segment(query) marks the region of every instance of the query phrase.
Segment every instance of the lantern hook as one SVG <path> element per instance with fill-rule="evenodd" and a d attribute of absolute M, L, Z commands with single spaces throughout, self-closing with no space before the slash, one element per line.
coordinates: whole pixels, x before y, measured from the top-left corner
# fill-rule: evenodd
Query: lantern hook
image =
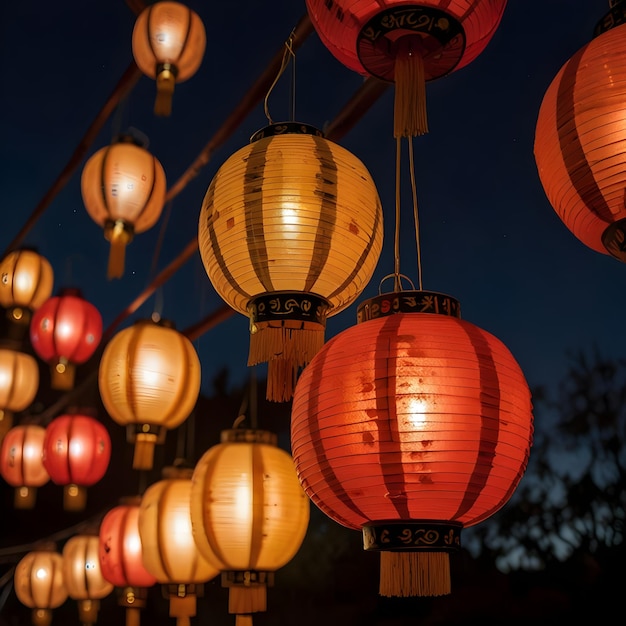
<path fill-rule="evenodd" d="M 269 113 L 268 100 L 271 93 L 279 79 L 286 69 L 289 63 L 289 61 L 293 59 L 292 70 L 291 109 L 292 121 L 295 121 L 295 52 L 293 47 L 293 43 L 295 38 L 295 27 L 284 45 L 285 47 L 280 68 L 276 77 L 269 88 L 264 100 L 264 111 L 270 125 L 274 123 Z"/>

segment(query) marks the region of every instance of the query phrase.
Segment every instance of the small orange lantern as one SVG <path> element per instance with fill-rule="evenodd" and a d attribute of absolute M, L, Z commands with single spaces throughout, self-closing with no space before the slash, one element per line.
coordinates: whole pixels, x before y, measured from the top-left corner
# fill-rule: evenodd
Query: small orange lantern
<path fill-rule="evenodd" d="M 129 327 L 117 333 L 105 347 L 99 366 L 99 385 L 102 401 L 111 418 L 119 424 L 127 427 L 127 441 L 134 444 L 133 469 L 148 470 L 153 467 L 154 445 L 164 443 L 167 430 L 177 427 L 190 415 L 197 401 L 200 389 L 201 377 L 200 361 L 192 343 L 167 320 L 139 320 Z"/>
<path fill-rule="evenodd" d="M 248 365 L 268 362 L 267 399 L 277 401 L 291 400 L 299 368 L 304 367 L 323 344 L 326 319 L 348 307 L 364 289 L 373 274 L 382 246 L 383 231 L 382 208 L 374 181 L 362 162 L 343 147 L 325 139 L 320 131 L 303 123 L 272 124 L 253 136 L 249 145 L 236 152 L 221 166 L 211 182 L 204 199 L 199 220 L 199 250 L 209 279 L 220 296 L 234 309 L 250 318 L 250 345 Z"/>
<path fill-rule="evenodd" d="M 33 401 L 37 393 L 39 385 L 39 369 L 36 359 L 26 353 L 10 348 L 0 348 L 0 441 L 12 426 L 14 413 L 26 409 Z"/>
<path fill-rule="evenodd" d="M 111 454 L 111 442 L 109 434 L 104 425 L 95 418 L 84 414 L 61 415 L 51 421 L 46 428 L 46 434 L 44 442 L 43 463 L 51 478 L 55 484 L 64 486 L 64 509 L 68 511 L 82 511 L 86 503 L 86 487 L 90 486 L 102 479 L 109 465 Z"/>
<path fill-rule="evenodd" d="M 176 84 L 187 80 L 196 73 L 202 62 L 206 45 L 206 34 L 204 25 L 198 14 L 183 4 L 169 1 L 161 1 L 149 5 L 137 17 L 132 36 L 132 49 L 135 60 L 140 70 L 150 78 L 156 79 L 157 95 L 154 108 L 155 115 L 168 117 L 171 113 L 172 98 Z"/>
<path fill-rule="evenodd" d="M 62 605 L 67 599 L 68 595 L 63 578 L 63 557 L 53 549 L 42 548 L 28 553 L 17 564 L 14 575 L 14 583 L 16 595 L 22 604 L 32 609 L 32 626 L 49 626 L 52 622 L 52 610 Z"/>
<path fill-rule="evenodd" d="M 18 509 L 32 509 L 36 501 L 37 488 L 46 484 L 50 478 L 48 473 L 43 464 L 43 447 L 45 436 L 45 428 L 35 424 L 16 425 L 8 431 L 2 442 L 0 453 L 0 473 L 7 483 L 15 487 L 14 506 Z"/>
<path fill-rule="evenodd" d="M 423 291 L 405 291 L 368 300 L 359 307 L 360 322 L 330 339 L 307 367 L 297 383 L 292 406 L 291 443 L 296 470 L 307 494 L 326 515 L 343 526 L 363 531 L 364 549 L 380 551 L 380 593 L 384 596 L 436 596 L 450 593 L 449 553 L 460 548 L 460 529 L 479 523 L 499 510 L 511 497 L 527 466 L 533 431 L 530 392 L 520 368 L 506 347 L 496 337 L 461 319 L 458 302 L 446 295 Z"/>
<path fill-rule="evenodd" d="M 626 205 L 624 191 L 626 187 L 626 23 L 626 8 L 623 3 L 616 3 L 607 16 L 597 25 L 595 37 L 568 60 L 561 68 L 546 91 L 539 111 L 535 133 L 534 154 L 539 176 L 548 200 L 561 220 L 574 236 L 591 249 L 626 263 Z"/>
<path fill-rule="evenodd" d="M 108 267 L 108 278 L 120 278 L 124 272 L 126 246 L 131 242 L 135 234 L 149 230 L 158 220 L 164 207 L 166 190 L 166 177 L 161 163 L 132 136 L 123 134 L 111 144 L 97 151 L 85 164 L 81 177 L 81 189 L 84 205 L 91 218 L 104 229 L 105 238 L 111 243 Z"/>
<path fill-rule="evenodd" d="M 258 430 L 233 429 L 222 432 L 221 443 L 210 448 L 201 458 L 193 471 L 191 493 L 191 515 L 193 535 L 198 550 L 222 572 L 222 585 L 229 588 L 229 612 L 236 614 L 238 626 L 250 623 L 252 613 L 266 611 L 266 587 L 273 584 L 275 571 L 290 561 L 299 549 L 307 531 L 309 519 L 309 502 L 298 481 L 291 456 L 276 445 L 276 436 L 270 432 Z"/>
<path fill-rule="evenodd" d="M 23 249 L 8 253 L 0 262 L 0 305 L 6 309 L 10 320 L 18 324 L 23 324 L 27 329 L 31 318 L 31 314 L 49 298 L 53 289 L 54 274 L 51 266 L 47 259 L 33 250 Z"/>
<path fill-rule="evenodd" d="M 161 585 L 164 597 L 169 600 L 170 616 L 175 617 L 178 626 L 188 626 L 190 617 L 196 616 L 196 597 L 202 594 L 204 583 L 214 578 L 219 572 L 218 568 L 209 562 L 198 550 L 193 539 L 190 510 L 192 468 L 168 467 L 163 470 L 163 480 L 157 482 L 148 487 L 141 500 L 138 523 L 143 550 L 143 561 L 147 570 L 154 575 Z"/>
<path fill-rule="evenodd" d="M 99 344 L 102 336 L 102 318 L 97 308 L 83 298 L 79 289 L 64 288 L 60 291 L 59 295 L 46 300 L 33 315 L 30 327 L 30 338 L 33 349 L 41 359 L 50 364 L 51 372 L 51 385 L 52 389 L 68 390 L 74 387 L 76 365 L 84 363 L 93 355 Z"/>
<path fill-rule="evenodd" d="M 375 2 L 368 0 L 305 0 L 309 15 L 322 42 L 341 63 L 360 74 L 373 76 L 395 84 L 396 93 L 394 133 L 396 137 L 416 136 L 427 132 L 425 101 L 425 83 L 446 75 L 467 65 L 485 49 L 500 23 L 507 0 L 379 0 Z"/>
<path fill-rule="evenodd" d="M 80 623 L 84 626 L 91 626 L 96 623 L 100 605 L 100 600 L 109 595 L 115 586 L 103 577 L 99 557 L 99 538 L 97 534 L 81 534 L 74 536 L 67 540 L 62 551 L 64 581 L 69 597 L 77 602 Z"/>

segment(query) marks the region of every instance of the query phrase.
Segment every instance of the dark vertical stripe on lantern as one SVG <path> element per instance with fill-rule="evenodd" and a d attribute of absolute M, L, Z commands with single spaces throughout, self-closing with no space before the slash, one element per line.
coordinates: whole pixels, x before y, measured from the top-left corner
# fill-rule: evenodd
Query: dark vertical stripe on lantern
<path fill-rule="evenodd" d="M 157 501 L 157 505 L 156 526 L 156 550 L 161 568 L 165 573 L 168 579 L 171 579 L 171 570 L 168 563 L 164 560 L 164 552 L 161 547 L 165 546 L 169 543 L 169 539 L 164 531 L 166 526 L 165 520 L 167 507 L 167 500 L 170 490 L 171 483 L 169 482 L 158 487 L 160 492 Z"/>
<path fill-rule="evenodd" d="M 389 463 L 384 460 L 381 452 L 379 462 L 382 472 L 382 477 L 389 495 L 388 500 L 394 507 L 400 519 L 406 520 L 412 518 L 409 511 L 406 484 L 404 480 L 404 472 L 400 469 L 402 454 L 400 437 L 392 435 L 397 435 L 397 419 L 395 399 L 396 395 L 395 387 L 392 394 L 389 388 L 391 381 L 397 381 L 397 346 L 399 342 L 398 328 L 404 317 L 403 313 L 388 316 L 378 332 L 375 345 L 375 364 L 374 373 L 375 383 L 376 411 L 378 416 L 388 413 L 387 419 L 378 418 L 375 422 L 378 428 L 378 439 L 381 444 L 379 449 L 385 448 L 385 457 L 393 453 L 394 462 Z M 392 433 L 393 424 L 396 428 L 396 432 Z M 383 442 L 388 443 L 389 447 L 383 446 Z M 379 372 L 379 368 L 383 368 L 385 372 Z M 391 450 L 395 442 L 395 449 Z"/>
<path fill-rule="evenodd" d="M 263 219 L 263 210 L 264 202 L 263 189 L 266 161 L 266 155 L 270 148 L 272 143 L 278 141 L 274 136 L 252 144 L 248 157 L 244 177 L 243 200 L 246 230 L 246 241 L 251 263 L 257 277 L 263 286 L 264 291 L 270 292 L 274 290 L 268 266 L 268 255 L 266 246 Z"/>
<path fill-rule="evenodd" d="M 11 406 L 14 401 L 17 388 L 16 382 L 17 378 L 18 368 L 18 359 L 17 354 L 12 354 L 12 376 L 11 380 L 12 382 L 9 391 L 6 406 Z"/>
<path fill-rule="evenodd" d="M 52 331 L 52 338 L 53 350 L 55 355 L 59 356 L 59 349 L 57 343 L 57 319 L 60 305 L 61 301 L 61 297 L 59 297 L 54 300 L 54 305 L 51 317 L 53 326 Z"/>
<path fill-rule="evenodd" d="M 99 183 L 103 205 L 108 216 L 110 217 L 111 214 L 107 199 L 107 196 L 105 184 L 105 174 L 107 162 L 110 155 L 112 145 L 108 145 L 103 154 L 101 165 L 100 178 Z"/>
<path fill-rule="evenodd" d="M 133 221 L 133 223 L 137 222 L 139 219 L 145 212 L 153 196 L 157 177 L 157 169 L 156 158 L 152 155 L 152 170 L 151 187 L 149 193 L 146 195 L 144 203 L 140 210 Z"/>
<path fill-rule="evenodd" d="M 51 566 L 50 573 L 50 583 L 47 588 L 48 592 L 48 596 L 46 606 L 40 608 L 51 608 L 52 604 L 53 595 L 55 587 L 54 583 L 56 570 L 57 570 L 57 560 L 51 557 L 49 560 Z"/>
<path fill-rule="evenodd" d="M 150 5 L 147 10 L 148 10 L 146 21 L 146 39 L 148 42 L 151 51 L 156 61 L 156 54 L 152 43 L 151 28 L 151 21 L 154 5 Z"/>
<path fill-rule="evenodd" d="M 558 87 L 556 102 L 556 127 L 559 139 L 560 150 L 570 182 L 585 206 L 591 213 L 607 223 L 612 223 L 614 219 L 602 193 L 595 179 L 593 172 L 581 143 L 576 124 L 574 95 L 576 88 L 576 81 L 583 57 L 589 45 L 585 46 L 566 63 Z M 570 123 L 564 123 L 571 116 Z"/>
<path fill-rule="evenodd" d="M 500 433 L 500 425 L 499 416 L 501 409 L 500 403 L 501 399 L 500 384 L 492 352 L 481 330 L 469 324 L 464 324 L 460 327 L 464 329 L 474 349 L 480 387 L 480 410 L 481 424 L 478 453 L 473 470 L 469 478 L 468 484 L 472 485 L 472 489 L 467 489 L 457 511 L 452 520 L 457 519 L 468 512 L 475 504 L 487 482 L 490 474 L 485 471 L 488 467 L 490 472 L 493 468 L 496 450 Z M 492 389 L 496 395 L 494 399 L 489 402 L 486 394 L 485 389 Z M 499 415 L 494 419 L 488 415 L 493 412 L 494 400 L 497 405 L 496 410 Z"/>
<path fill-rule="evenodd" d="M 89 569 L 87 565 L 89 555 L 89 551 L 90 543 L 89 539 L 82 540 L 82 547 L 84 548 L 82 556 L 82 561 L 83 567 L 81 567 L 83 575 L 82 577 L 83 587 L 83 592 L 88 596 L 90 596 L 89 579 Z"/>
<path fill-rule="evenodd" d="M 131 410 L 134 423 L 137 419 L 137 408 L 135 400 L 136 399 L 134 378 L 131 374 L 134 367 L 137 356 L 138 347 L 141 337 L 144 333 L 145 325 L 141 323 L 138 327 L 135 332 L 131 334 L 127 352 L 127 359 L 126 368 L 124 373 L 125 379 L 126 401 Z"/>
<path fill-rule="evenodd" d="M 182 352 L 184 361 L 181 369 L 184 371 L 184 379 L 181 384 L 177 385 L 177 390 L 176 397 L 169 405 L 169 411 L 161 416 L 160 423 L 165 426 L 169 424 L 173 416 L 176 417 L 179 408 L 188 392 L 187 386 L 188 380 L 188 373 L 190 369 L 190 365 L 189 352 L 187 348 L 187 340 L 185 336 L 174 330 L 170 332 L 175 332 Z"/>
<path fill-rule="evenodd" d="M 181 46 L 179 54 L 176 61 L 179 61 L 185 51 L 189 38 L 191 30 L 193 14 L 192 10 L 188 7 L 187 16 L 188 17 L 184 40 Z"/>
<path fill-rule="evenodd" d="M 310 434 L 311 444 L 316 456 L 316 464 L 323 479 L 334 495 L 343 505 L 367 522 L 368 518 L 346 493 L 335 473 L 325 453 L 320 432 L 318 416 L 319 412 L 318 402 L 320 393 L 308 393 L 305 413 L 307 417 L 308 429 Z M 310 363 L 306 368 L 311 368 L 310 389 L 317 390 L 322 389 L 322 384 L 325 379 L 324 372 L 329 349 L 317 354 L 316 363 Z M 330 507 L 333 511 L 332 518 L 339 523 L 354 529 L 355 524 L 347 520 L 336 513 L 336 507 Z M 318 499 L 316 503 L 321 510 L 325 508 L 322 501 Z"/>
<path fill-rule="evenodd" d="M 329 142 L 322 138 L 310 136 L 314 146 L 315 157 L 319 164 L 319 182 L 315 192 L 320 198 L 320 206 L 314 243 L 309 269 L 304 286 L 303 291 L 308 292 L 314 291 L 314 286 L 325 266 L 329 255 L 332 238 L 335 230 L 337 217 L 338 173 L 338 169 Z"/>
<path fill-rule="evenodd" d="M 251 493 L 252 515 L 250 533 L 250 548 L 249 563 L 250 569 L 256 570 L 265 533 L 263 529 L 264 523 L 265 494 L 264 481 L 264 469 L 263 456 L 260 444 L 243 444 L 251 447 L 252 475 Z"/>
<path fill-rule="evenodd" d="M 24 448 L 26 444 L 26 438 L 27 430 L 22 428 L 21 434 L 20 455 L 20 474 L 19 479 L 23 486 L 26 480 L 25 477 L 25 461 Z"/>
<path fill-rule="evenodd" d="M 80 308 L 81 320 L 81 324 L 80 333 L 74 334 L 74 340 L 73 349 L 70 354 L 64 355 L 69 361 L 75 361 L 76 353 L 83 347 L 83 342 L 86 338 L 90 317 L 85 310 L 86 303 L 82 302 L 76 303 L 73 304 L 75 310 L 78 306 Z M 79 340 L 75 339 L 77 335 L 80 339 Z"/>
<path fill-rule="evenodd" d="M 66 445 L 65 456 L 67 471 L 68 483 L 75 483 L 73 476 L 72 469 L 72 462 L 70 452 L 70 447 L 71 437 L 73 436 L 74 428 L 74 417 L 70 416 L 67 421 L 67 428 L 65 429 Z"/>
<path fill-rule="evenodd" d="M 129 582 L 127 565 L 125 551 L 125 535 L 127 534 L 128 520 L 130 509 L 130 505 L 126 505 L 121 511 L 122 514 L 120 522 L 116 526 L 118 536 L 117 539 L 115 556 L 119 563 L 123 578 L 125 583 L 128 584 Z"/>

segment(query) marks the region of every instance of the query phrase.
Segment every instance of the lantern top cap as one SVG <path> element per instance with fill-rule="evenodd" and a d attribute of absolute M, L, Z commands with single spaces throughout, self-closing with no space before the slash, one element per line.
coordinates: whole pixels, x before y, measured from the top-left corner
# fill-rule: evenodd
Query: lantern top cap
<path fill-rule="evenodd" d="M 175 329 L 175 325 L 173 321 L 168 319 L 158 317 L 153 315 L 151 318 L 147 318 L 136 320 L 133 325 L 137 326 L 140 325 L 154 325 L 172 329 Z"/>
<path fill-rule="evenodd" d="M 460 304 L 458 300 L 448 295 L 437 292 L 422 290 L 407 290 L 382 294 L 366 300 L 357 307 L 357 324 L 366 321 L 399 313 L 421 313 L 436 314 L 460 318 Z"/>
<path fill-rule="evenodd" d="M 73 296 L 79 298 L 83 298 L 82 292 L 80 288 L 76 287 L 60 287 L 57 293 L 57 296 L 62 297 L 69 296 Z"/>
<path fill-rule="evenodd" d="M 595 26 L 593 36 L 596 37 L 604 33 L 613 28 L 626 23 L 626 0 L 609 0 L 609 10 Z"/>
<path fill-rule="evenodd" d="M 162 471 L 162 476 L 164 480 L 190 480 L 193 474 L 194 468 L 182 464 L 178 465 L 173 465 L 164 467 Z"/>
<path fill-rule="evenodd" d="M 290 121 L 292 122 L 287 122 L 273 123 L 255 132 L 250 139 L 250 143 L 254 143 L 254 142 L 264 138 L 289 134 L 310 135 L 324 138 L 323 132 L 311 125 L 304 123 Z"/>
<path fill-rule="evenodd" d="M 121 132 L 116 135 L 112 141 L 112 145 L 121 143 L 132 144 L 143 149 L 147 149 L 149 143 L 146 136 L 141 133 L 137 131 L 134 132 L 128 131 L 124 132 Z"/>
<path fill-rule="evenodd" d="M 221 431 L 220 439 L 221 443 L 262 443 L 275 446 L 277 445 L 277 437 L 275 433 L 269 431 L 254 429 L 246 429 L 234 428 Z"/>

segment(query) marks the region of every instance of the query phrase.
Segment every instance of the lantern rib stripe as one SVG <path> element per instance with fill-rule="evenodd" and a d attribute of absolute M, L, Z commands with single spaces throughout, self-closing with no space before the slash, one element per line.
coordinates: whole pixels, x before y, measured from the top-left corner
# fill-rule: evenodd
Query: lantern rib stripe
<path fill-rule="evenodd" d="M 103 206 L 110 217 L 111 214 L 110 208 L 108 204 L 106 189 L 104 182 L 106 179 L 106 167 L 107 161 L 111 151 L 112 143 L 104 148 L 101 164 L 101 170 L 99 179 L 100 183 L 100 189 L 102 198 Z"/>
<path fill-rule="evenodd" d="M 135 388 L 135 378 L 131 374 L 135 368 L 134 361 L 139 353 L 139 347 L 143 341 L 143 337 L 147 328 L 143 326 L 131 335 L 126 355 L 127 365 L 125 370 L 126 374 L 126 380 L 124 384 L 124 388 L 126 392 L 126 400 L 127 406 L 131 409 L 134 421 L 138 416 L 139 407 L 137 403 L 139 400 Z"/>
<path fill-rule="evenodd" d="M 177 61 L 179 61 L 186 49 L 189 38 L 191 32 L 193 15 L 193 11 L 188 7 L 188 21 L 186 30 L 184 40 L 181 46 Z"/>
<path fill-rule="evenodd" d="M 119 563 L 123 579 L 127 584 L 129 581 L 128 562 L 126 557 L 125 540 L 129 530 L 129 519 L 130 507 L 128 506 L 117 513 L 121 515 L 121 522 L 115 526 L 118 533 L 117 542 L 114 544 L 117 546 Z"/>
<path fill-rule="evenodd" d="M 153 199 L 158 174 L 157 171 L 157 160 L 153 155 L 152 160 L 152 168 L 151 187 L 148 193 L 146 194 L 145 199 L 143 206 L 139 210 L 134 220 L 135 223 L 138 222 L 149 207 Z"/>
<path fill-rule="evenodd" d="M 256 142 L 252 147 L 248 157 L 244 179 L 243 200 L 246 229 L 246 236 L 247 248 L 252 266 L 257 277 L 263 286 L 264 291 L 269 292 L 274 291 L 272 280 L 268 265 L 268 256 L 265 238 L 263 219 L 263 188 L 262 184 L 265 167 L 267 162 L 266 157 L 273 139 L 269 139 L 268 143 L 261 141 Z"/>
<path fill-rule="evenodd" d="M 458 519 L 468 512 L 474 505 L 482 490 L 486 484 L 494 466 L 494 462 L 500 431 L 500 386 L 497 369 L 492 352 L 484 335 L 478 328 L 468 324 L 459 325 L 467 335 L 476 355 L 476 362 L 480 384 L 480 401 L 481 405 L 480 414 L 481 421 L 480 432 L 480 442 L 476 458 L 475 467 L 468 479 L 468 484 L 475 486 L 475 491 L 466 488 L 463 498 L 455 515 L 452 519 Z M 489 409 L 494 400 L 497 404 L 497 413 L 492 417 L 487 417 L 494 413 Z M 486 388 L 493 389 L 493 400 L 489 399 L 484 392 Z M 484 473 L 484 468 L 489 468 L 489 474 Z"/>
<path fill-rule="evenodd" d="M 570 118 L 570 112 L 575 110 L 575 93 L 577 86 L 577 79 L 584 53 L 589 46 L 585 46 L 566 63 L 558 87 L 556 102 L 556 122 L 560 148 L 570 183 L 589 211 L 607 223 L 611 223 L 614 219 L 604 196 L 596 181 L 585 151 L 582 146 L 579 130 L 576 126 L 576 119 L 574 115 L 569 123 L 562 123 Z"/>
<path fill-rule="evenodd" d="M 169 405 L 170 408 L 168 413 L 163 415 L 160 422 L 165 425 L 176 422 L 178 418 L 178 414 L 181 406 L 185 404 L 185 397 L 189 394 L 190 390 L 189 386 L 185 384 L 181 384 L 176 386 L 176 398 L 171 401 Z M 181 371 L 184 372 L 184 379 L 189 382 L 189 373 L 192 368 L 190 361 L 190 353 L 188 349 L 189 340 L 183 334 L 176 333 L 176 339 L 180 345 Z"/>
<path fill-rule="evenodd" d="M 6 405 L 6 406 L 2 408 L 11 407 L 14 403 L 15 397 L 17 390 L 17 386 L 15 382 L 17 379 L 19 373 L 18 371 L 19 367 L 17 356 L 16 354 L 12 354 L 11 365 L 11 380 L 12 382 L 8 391 Z"/>
<path fill-rule="evenodd" d="M 249 564 L 251 569 L 256 569 L 263 545 L 263 538 L 267 533 L 264 529 L 264 510 L 266 499 L 264 484 L 264 474 L 265 474 L 263 448 L 262 444 L 250 445 L 251 459 L 251 491 L 250 495 L 251 501 L 251 522 L 249 526 L 250 533 L 249 537 L 250 547 Z"/>
<path fill-rule="evenodd" d="M 52 321 L 53 327 L 52 338 L 53 350 L 53 354 L 61 356 L 59 353 L 59 348 L 57 340 L 58 325 L 56 323 L 59 315 L 59 311 L 61 300 L 61 298 L 56 298 L 53 302 L 52 310 L 50 312 L 50 318 Z"/>
<path fill-rule="evenodd" d="M 89 552 L 89 543 L 86 541 L 82 543 L 83 554 L 81 562 L 85 565 L 81 569 L 83 575 L 82 578 L 83 587 L 81 590 L 81 595 L 90 595 L 89 588 L 89 571 L 86 565 L 88 560 Z"/>
<path fill-rule="evenodd" d="M 50 559 L 50 579 L 51 583 L 47 587 L 47 593 L 46 606 L 40 608 L 47 608 L 52 607 L 53 603 L 54 595 L 54 590 L 55 588 L 53 582 L 57 577 L 56 571 L 59 564 L 57 559 Z"/>
<path fill-rule="evenodd" d="M 148 43 L 150 47 L 152 53 L 155 58 L 158 56 L 154 48 L 152 40 L 151 31 L 151 21 L 154 5 L 154 3 L 148 7 L 147 17 L 145 22 L 146 26 L 146 37 L 145 39 Z"/>
<path fill-rule="evenodd" d="M 157 506 L 158 512 L 156 517 L 157 545 L 156 550 L 153 550 L 154 556 L 157 556 L 160 564 L 160 568 L 166 575 L 170 582 L 180 582 L 171 580 L 172 574 L 172 569 L 165 558 L 167 550 L 162 548 L 168 544 L 168 539 L 165 521 L 169 503 L 167 502 L 170 489 L 169 485 L 163 486 L 160 494 L 157 500 Z"/>

